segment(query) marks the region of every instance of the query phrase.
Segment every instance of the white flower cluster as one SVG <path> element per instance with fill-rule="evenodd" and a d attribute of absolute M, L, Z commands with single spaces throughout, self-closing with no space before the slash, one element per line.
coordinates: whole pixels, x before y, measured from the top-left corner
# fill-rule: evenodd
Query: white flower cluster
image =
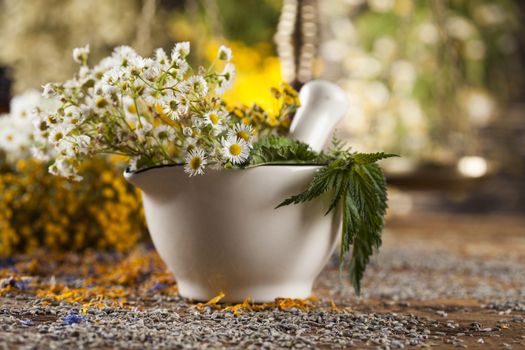
<path fill-rule="evenodd" d="M 30 90 L 13 98 L 10 103 L 10 114 L 0 115 L 0 150 L 4 152 L 8 162 L 14 164 L 16 161 L 30 157 L 31 149 L 34 143 L 33 135 L 34 131 L 33 118 L 33 113 L 36 108 L 40 108 L 40 110 L 57 110 L 52 102 L 41 97 L 38 91 L 34 90 Z"/>
<path fill-rule="evenodd" d="M 231 86 L 235 75 L 235 68 L 231 62 L 232 54 L 230 49 L 223 46 L 219 49 L 216 61 L 207 69 L 201 67 L 194 72 L 187 61 L 190 50 L 189 42 L 176 43 L 169 55 L 162 49 L 156 49 L 154 58 L 143 58 L 128 46 L 117 47 L 112 54 L 94 67 L 87 66 L 89 46 L 73 50 L 73 57 L 81 66 L 77 77 L 62 84 L 48 84 L 43 87 L 43 96 L 58 99 L 61 105 L 56 113 L 39 112 L 38 126 L 35 138 L 46 141 L 39 144 L 44 147 L 49 143 L 56 151 L 56 160 L 50 167 L 51 173 L 78 180 L 77 169 L 83 160 L 96 154 L 117 154 L 129 157 L 131 170 L 163 164 L 185 164 L 185 171 L 191 176 L 203 173 L 206 166 L 221 167 L 228 163 L 234 165 L 242 164 L 248 158 L 253 138 L 252 126 L 243 124 L 228 112 L 220 95 Z M 220 71 L 214 71 L 211 67 L 219 67 Z"/>

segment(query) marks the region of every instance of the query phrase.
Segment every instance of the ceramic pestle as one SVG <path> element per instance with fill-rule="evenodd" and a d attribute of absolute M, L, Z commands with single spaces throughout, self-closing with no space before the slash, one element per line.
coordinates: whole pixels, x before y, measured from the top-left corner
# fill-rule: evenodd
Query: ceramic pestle
<path fill-rule="evenodd" d="M 348 101 L 345 91 L 338 86 L 330 82 L 323 80 L 314 80 L 305 84 L 300 91 L 299 97 L 301 104 L 291 124 L 289 137 L 304 142 L 310 145 L 313 150 L 317 151 L 321 151 L 331 136 L 336 126 L 346 113 L 348 109 Z"/>

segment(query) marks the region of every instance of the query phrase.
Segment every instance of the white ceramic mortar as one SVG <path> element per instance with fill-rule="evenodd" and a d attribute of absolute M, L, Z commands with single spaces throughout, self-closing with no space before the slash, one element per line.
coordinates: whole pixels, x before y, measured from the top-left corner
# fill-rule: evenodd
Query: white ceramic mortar
<path fill-rule="evenodd" d="M 200 301 L 208 300 L 221 292 L 225 294 L 224 302 L 240 302 L 247 298 L 257 302 L 273 301 L 276 297 L 307 298 L 311 293 L 313 283 L 335 248 L 340 231 L 340 215 L 336 212 L 324 216 L 328 205 L 326 196 L 304 204 L 275 208 L 283 200 L 306 189 L 320 167 L 305 165 L 272 165 L 240 170 L 234 169 L 217 171 L 209 170 L 203 176 L 188 177 L 181 166 L 157 167 L 123 175 L 128 181 L 141 189 L 147 223 L 153 242 L 161 257 L 175 276 L 181 296 Z M 302 105 L 291 127 L 291 137 L 307 142 L 316 150 L 320 150 L 347 108 L 345 93 L 332 83 L 315 81 L 305 85 L 300 95 Z"/>

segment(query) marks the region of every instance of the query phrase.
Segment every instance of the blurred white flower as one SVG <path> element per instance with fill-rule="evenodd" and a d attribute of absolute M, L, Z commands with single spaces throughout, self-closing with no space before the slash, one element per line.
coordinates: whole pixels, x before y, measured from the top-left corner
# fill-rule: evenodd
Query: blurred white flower
<path fill-rule="evenodd" d="M 74 49 L 72 54 L 74 61 L 80 64 L 86 64 L 90 52 L 90 48 L 89 45 L 85 45 L 87 46 L 76 48 Z"/>
<path fill-rule="evenodd" d="M 393 144 L 398 140 L 399 135 L 396 131 L 398 123 L 395 116 L 393 112 L 388 110 L 385 110 L 380 113 L 377 116 L 374 127 L 375 137 L 376 138 L 375 142 L 378 143 L 378 147 L 382 148 L 382 147 Z"/>
<path fill-rule="evenodd" d="M 374 81 L 367 84 L 365 92 L 367 99 L 374 109 L 384 108 L 388 102 L 390 95 L 390 93 L 386 86 L 382 82 L 378 81 Z"/>
<path fill-rule="evenodd" d="M 474 16 L 481 24 L 486 25 L 498 25 L 504 23 L 508 17 L 503 8 L 499 4 L 495 3 L 483 3 L 485 4 L 480 4 L 475 7 L 474 12 Z"/>
<path fill-rule="evenodd" d="M 342 126 L 347 133 L 352 134 L 361 135 L 366 134 L 369 130 L 369 115 L 365 112 L 363 104 L 364 104 L 364 99 L 362 95 L 363 88 L 362 90 L 363 83 L 360 81 L 346 81 L 343 86 L 347 92 L 347 96 L 349 101 L 349 106 L 346 118 L 343 118 L 342 122 Z"/>
<path fill-rule="evenodd" d="M 50 101 L 42 98 L 39 92 L 35 90 L 31 90 L 13 97 L 10 103 L 10 113 L 0 117 L 0 149 L 5 152 L 9 162 L 15 162 L 20 159 L 28 157 L 31 151 L 30 149 L 33 144 L 33 133 L 35 128 L 34 123 L 33 113 L 37 107 L 43 110 L 51 110 L 56 109 L 56 105 Z"/>
<path fill-rule="evenodd" d="M 394 55 L 396 54 L 397 48 L 397 44 L 392 38 L 388 37 L 379 37 L 374 43 L 373 51 L 376 56 L 383 60 L 389 60 L 393 59 Z"/>
<path fill-rule="evenodd" d="M 336 40 L 327 40 L 326 42 L 322 43 L 320 48 L 320 52 L 323 58 L 328 61 L 333 61 L 337 62 L 344 59 L 348 53 L 348 46 L 343 44 L 343 42 Z"/>
<path fill-rule="evenodd" d="M 357 6 L 361 5 L 366 1 L 364 0 L 344 0 L 345 3 L 351 6 Z"/>
<path fill-rule="evenodd" d="M 465 93 L 462 99 L 463 105 L 465 109 L 470 121 L 476 126 L 481 127 L 486 126 L 494 115 L 496 109 L 494 100 L 490 95 L 485 92 L 477 90 L 469 91 Z"/>
<path fill-rule="evenodd" d="M 218 50 L 218 54 L 217 56 L 219 60 L 228 61 L 230 61 L 232 58 L 232 50 L 229 48 L 223 45 L 221 45 Z"/>
<path fill-rule="evenodd" d="M 390 11 L 394 8 L 395 2 L 395 0 L 368 0 L 368 3 L 370 7 L 373 11 L 382 12 L 386 12 Z"/>
<path fill-rule="evenodd" d="M 466 19 L 462 17 L 456 16 L 450 16 L 447 20 L 446 26 L 448 31 L 449 35 L 455 38 L 462 40 L 466 40 L 470 38 L 476 34 L 476 29 L 472 23 Z"/>
<path fill-rule="evenodd" d="M 176 44 L 172 50 L 171 55 L 172 59 L 175 60 L 184 59 L 189 55 L 190 51 L 190 43 L 188 42 L 180 42 Z"/>
<path fill-rule="evenodd" d="M 10 103 L 10 115 L 14 117 L 17 121 L 21 121 L 21 119 L 25 119 L 29 117 L 32 111 L 41 104 L 43 99 L 38 91 L 34 90 L 30 90 L 24 93 L 13 97 Z"/>
<path fill-rule="evenodd" d="M 236 72 L 235 67 L 232 63 L 227 63 L 224 69 L 220 75 L 218 77 L 217 85 L 215 89 L 215 93 L 218 95 L 221 95 L 233 85 L 233 82 L 235 78 Z"/>
<path fill-rule="evenodd" d="M 429 22 L 424 22 L 417 28 L 418 36 L 419 40 L 425 44 L 427 44 L 432 45 L 437 43 L 439 39 L 439 33 L 436 27 L 433 23 Z"/>
<path fill-rule="evenodd" d="M 22 158 L 24 154 L 29 143 L 28 133 L 26 129 L 22 127 L 22 128 L 16 123 L 14 123 L 8 115 L 2 115 L 0 118 L 0 149 L 4 151 L 10 160 L 14 160 Z"/>
<path fill-rule="evenodd" d="M 365 78 L 372 79 L 377 77 L 381 72 L 383 68 L 381 61 L 373 57 L 358 49 L 352 49 L 344 63 L 346 67 L 349 71 L 350 76 L 354 78 Z"/>
<path fill-rule="evenodd" d="M 333 32 L 335 37 L 338 41 L 342 41 L 348 43 L 356 43 L 359 37 L 358 31 L 353 22 L 349 18 L 344 17 L 340 18 L 337 18 L 330 22 L 329 24 Z"/>
<path fill-rule="evenodd" d="M 390 72 L 391 76 L 391 81 L 393 90 L 395 93 L 406 94 L 410 94 L 412 90 L 417 77 L 416 71 L 412 63 L 408 61 L 404 60 L 399 60 L 392 63 Z"/>
<path fill-rule="evenodd" d="M 418 101 L 414 99 L 403 99 L 399 101 L 398 112 L 403 123 L 413 130 L 416 129 L 421 130 L 425 129 L 426 126 L 424 113 Z"/>

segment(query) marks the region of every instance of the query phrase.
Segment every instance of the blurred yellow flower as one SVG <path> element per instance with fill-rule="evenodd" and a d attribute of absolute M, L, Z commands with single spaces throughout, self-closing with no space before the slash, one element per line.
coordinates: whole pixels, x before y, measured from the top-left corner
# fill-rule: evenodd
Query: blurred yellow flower
<path fill-rule="evenodd" d="M 270 87 L 279 86 L 282 81 L 280 65 L 278 57 L 273 54 L 271 45 L 263 43 L 250 47 L 240 42 L 229 42 L 228 46 L 232 49 L 233 55 L 232 63 L 236 65 L 237 75 L 233 87 L 224 94 L 223 97 L 229 105 L 237 105 L 241 104 L 250 105 L 254 102 L 264 109 L 271 112 L 276 113 L 274 100 L 270 92 Z M 206 56 L 207 60 L 213 60 L 216 56 L 221 43 L 217 41 L 212 41 L 207 45 Z"/>
<path fill-rule="evenodd" d="M 18 160 L 14 168 L 0 163 L 0 258 L 21 252 L 30 252 L 39 247 L 44 247 L 54 251 L 82 250 L 91 247 L 126 251 L 135 246 L 138 241 L 144 238 L 145 227 L 140 199 L 137 190 L 127 183 L 117 171 L 106 169 L 114 169 L 116 160 L 97 159 L 85 164 L 85 181 L 72 183 L 48 173 L 47 165 L 37 160 Z"/>

